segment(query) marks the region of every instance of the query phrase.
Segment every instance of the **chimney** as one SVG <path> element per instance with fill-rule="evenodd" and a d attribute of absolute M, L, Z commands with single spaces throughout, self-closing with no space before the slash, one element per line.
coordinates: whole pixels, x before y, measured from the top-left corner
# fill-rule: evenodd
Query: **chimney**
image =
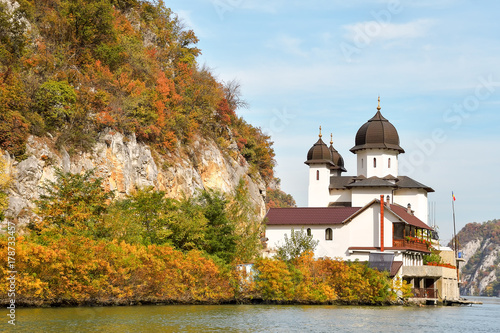
<path fill-rule="evenodd" d="M 387 207 L 390 207 L 390 197 L 388 194 L 386 197 L 386 202 L 385 203 Z"/>
<path fill-rule="evenodd" d="M 380 251 L 383 252 L 384 252 L 384 196 L 382 195 L 380 195 Z"/>
<path fill-rule="evenodd" d="M 411 204 L 409 203 L 408 202 L 407 209 L 407 213 L 411 215 L 413 215 L 411 208 Z"/>

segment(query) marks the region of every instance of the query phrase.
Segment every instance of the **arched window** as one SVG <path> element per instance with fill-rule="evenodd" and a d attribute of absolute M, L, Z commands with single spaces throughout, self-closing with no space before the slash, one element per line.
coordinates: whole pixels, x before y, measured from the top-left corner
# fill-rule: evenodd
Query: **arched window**
<path fill-rule="evenodd" d="M 388 162 L 388 168 L 391 168 L 391 160 L 389 157 Z"/>
<path fill-rule="evenodd" d="M 325 231 L 325 240 L 331 240 L 333 239 L 333 235 L 332 230 L 331 228 L 327 228 Z"/>
<path fill-rule="evenodd" d="M 320 176 L 319 170 L 317 170 L 316 175 L 316 179 L 319 180 L 319 174 Z"/>
<path fill-rule="evenodd" d="M 373 161 L 373 167 L 376 168 L 376 158 L 374 158 Z"/>
<path fill-rule="evenodd" d="M 311 236 L 312 234 L 311 229 L 309 228 L 307 228 L 307 236 Z"/>

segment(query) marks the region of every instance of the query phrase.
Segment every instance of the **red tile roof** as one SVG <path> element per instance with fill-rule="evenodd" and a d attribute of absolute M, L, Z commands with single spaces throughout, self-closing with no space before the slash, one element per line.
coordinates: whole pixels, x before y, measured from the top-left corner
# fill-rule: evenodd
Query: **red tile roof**
<path fill-rule="evenodd" d="M 380 203 L 376 198 L 364 207 L 303 207 L 281 208 L 271 208 L 266 215 L 267 220 L 266 225 L 320 225 L 343 224 L 349 218 L 357 215 L 375 203 Z M 391 204 L 389 209 L 403 221 L 418 228 L 432 230 L 429 226 L 413 215 L 408 213 L 406 208 L 399 205 Z"/>
<path fill-rule="evenodd" d="M 361 209 L 361 207 L 295 207 L 291 208 L 270 208 L 266 216 L 267 220 L 266 225 L 311 225 L 340 224 L 346 220 L 349 217 Z"/>
<path fill-rule="evenodd" d="M 408 213 L 406 208 L 403 207 L 398 205 L 391 204 L 389 209 L 401 218 L 407 223 L 416 227 L 425 229 L 432 230 L 429 226 L 415 216 L 411 214 Z"/>

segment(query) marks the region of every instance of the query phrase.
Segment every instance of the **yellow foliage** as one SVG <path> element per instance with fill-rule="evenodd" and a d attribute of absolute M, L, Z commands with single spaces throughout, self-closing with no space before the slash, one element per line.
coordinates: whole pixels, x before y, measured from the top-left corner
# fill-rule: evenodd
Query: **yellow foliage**
<path fill-rule="evenodd" d="M 7 191 L 10 186 L 12 182 L 12 177 L 10 173 L 9 172 L 8 167 L 5 160 L 1 155 L 0 158 L 0 216 L 1 216 L 3 212 L 8 206 L 8 195 Z"/>

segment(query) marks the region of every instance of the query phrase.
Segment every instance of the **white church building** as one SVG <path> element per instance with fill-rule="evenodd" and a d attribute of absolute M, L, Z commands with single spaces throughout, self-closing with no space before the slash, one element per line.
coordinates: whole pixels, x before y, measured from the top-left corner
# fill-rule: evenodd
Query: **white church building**
<path fill-rule="evenodd" d="M 344 176 L 345 169 L 343 158 L 333 146 L 333 142 L 328 146 L 323 142 L 320 128 L 319 140 L 308 150 L 306 163 L 309 169 L 308 207 L 280 208 L 271 208 L 266 215 L 266 236 L 268 240 L 268 248 L 271 252 L 283 243 L 285 234 L 290 235 L 291 230 L 304 230 L 319 242 L 315 252 L 315 257 L 328 257 L 369 262 L 372 267 L 388 270 L 391 276 L 402 277 L 414 287 L 414 295 L 432 301 L 439 301 L 459 298 L 457 275 L 456 270 L 448 267 L 423 265 L 423 256 L 430 253 L 431 244 L 438 245 L 436 234 L 428 224 L 428 195 L 433 189 L 407 176 L 398 173 L 398 156 L 405 151 L 401 147 L 397 129 L 380 113 L 380 97 L 376 114 L 360 127 L 355 137 L 355 145 L 349 150 L 357 156 L 357 171 L 355 176 Z M 449 263 L 455 265 L 454 255 L 450 255 Z M 449 257 L 444 251 L 441 257 Z"/>

